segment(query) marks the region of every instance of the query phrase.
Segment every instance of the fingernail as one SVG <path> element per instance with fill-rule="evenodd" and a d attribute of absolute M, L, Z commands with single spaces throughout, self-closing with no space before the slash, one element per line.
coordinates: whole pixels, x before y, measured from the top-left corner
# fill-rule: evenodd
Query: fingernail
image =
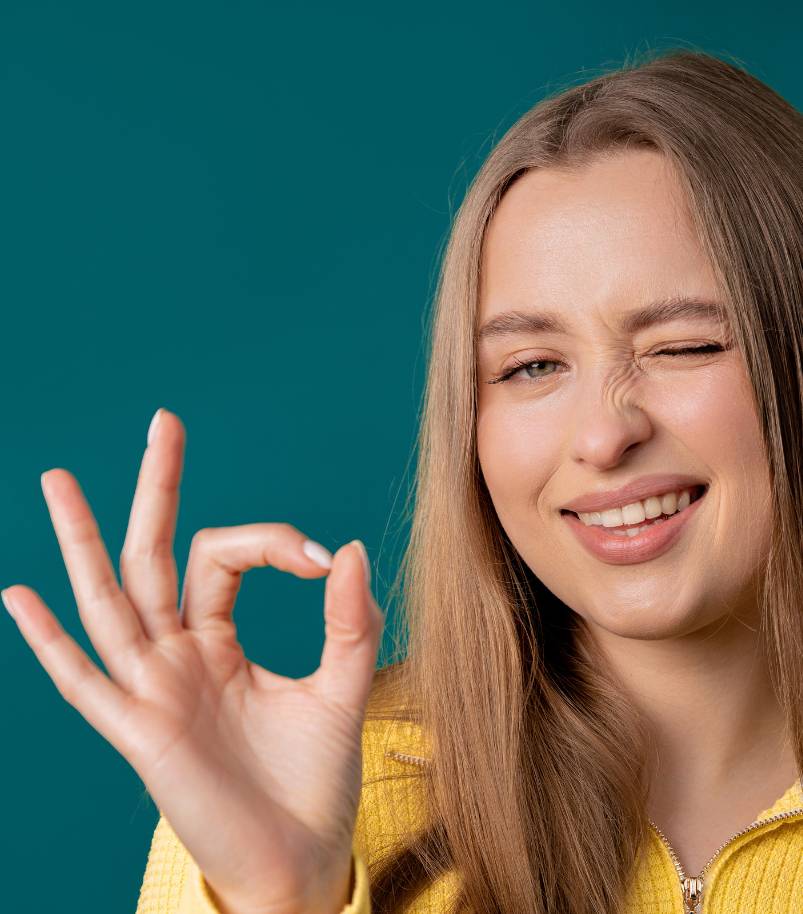
<path fill-rule="evenodd" d="M 357 539 L 352 541 L 354 543 L 358 546 L 364 565 L 365 576 L 367 585 L 370 585 L 371 579 L 371 569 L 366 548 L 361 540 Z"/>
<path fill-rule="evenodd" d="M 6 609 L 12 618 L 16 618 L 15 611 L 11 599 L 6 597 L 6 591 L 0 591 L 0 597 Z"/>
<path fill-rule="evenodd" d="M 327 549 L 320 544 L 312 540 L 308 539 L 303 543 L 302 549 L 306 556 L 317 564 L 325 568 L 331 568 L 333 556 Z"/>
<path fill-rule="evenodd" d="M 154 414 L 150 423 L 147 435 L 147 441 L 149 447 L 151 445 L 158 423 L 162 410 L 161 406 Z"/>

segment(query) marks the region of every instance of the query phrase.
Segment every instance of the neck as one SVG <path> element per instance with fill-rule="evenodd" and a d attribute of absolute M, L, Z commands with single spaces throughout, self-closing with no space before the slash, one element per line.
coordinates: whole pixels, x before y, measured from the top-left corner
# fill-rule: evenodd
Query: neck
<path fill-rule="evenodd" d="M 650 764 L 652 806 L 657 809 L 672 805 L 682 797 L 694 798 L 729 789 L 755 792 L 763 788 L 774 799 L 795 782 L 797 775 L 793 751 L 788 741 L 784 716 L 771 684 L 765 648 L 758 625 L 743 621 L 733 615 L 687 635 L 657 640 L 626 639 L 595 628 L 591 633 L 646 723 L 653 742 Z"/>

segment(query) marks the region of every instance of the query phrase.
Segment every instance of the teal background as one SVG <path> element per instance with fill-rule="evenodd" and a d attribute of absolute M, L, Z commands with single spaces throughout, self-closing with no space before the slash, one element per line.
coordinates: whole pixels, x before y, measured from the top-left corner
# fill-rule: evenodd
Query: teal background
<path fill-rule="evenodd" d="M 333 551 L 351 538 L 362 537 L 374 563 L 374 591 L 382 604 L 409 529 L 403 511 L 425 365 L 422 335 L 442 245 L 467 183 L 497 138 L 526 109 L 562 83 L 581 81 L 647 47 L 691 46 L 738 59 L 800 108 L 801 13 L 791 5 L 516 3 L 297 4 L 140 2 L 135 4 L 26 1 L 0 6 L 1 137 L 0 172 L 3 332 L 0 588 L 22 582 L 38 590 L 66 629 L 98 661 L 80 622 L 39 484 L 42 471 L 60 465 L 77 475 L 117 563 L 150 415 L 162 404 L 182 416 L 189 434 L 175 557 L 183 572 L 191 537 L 198 528 L 275 520 L 289 521 Z M 60 696 L 10 619 L 0 613 L 6 819 L 2 831 L 3 907 L 11 912 L 134 912 L 157 810 L 131 767 Z M 322 583 L 259 568 L 245 577 L 236 612 L 241 642 L 252 659 L 285 675 L 303 676 L 316 668 L 323 642 Z"/>

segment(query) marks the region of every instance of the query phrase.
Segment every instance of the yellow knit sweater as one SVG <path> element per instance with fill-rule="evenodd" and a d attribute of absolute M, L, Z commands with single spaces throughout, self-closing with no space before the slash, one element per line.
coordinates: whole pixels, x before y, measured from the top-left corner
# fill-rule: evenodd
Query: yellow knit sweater
<path fill-rule="evenodd" d="M 753 823 L 726 843 L 707 870 L 703 882 L 701 914 L 803 914 L 803 789 L 797 780 L 771 807 L 759 813 Z M 355 884 L 351 902 L 341 914 L 370 914 L 367 866 L 377 855 L 382 855 L 425 821 L 418 778 L 430 747 L 415 724 L 368 720 L 363 729 L 363 784 L 355 831 L 353 849 Z M 135 914 L 221 914 L 211 899 L 202 873 L 161 814 L 152 841 Z M 622 909 L 622 914 L 686 914 L 681 876 L 673 861 L 671 850 L 658 834 L 651 831 L 651 843 Z M 430 885 L 408 908 L 406 914 L 441 914 L 450 910 L 459 884 L 454 870 Z"/>

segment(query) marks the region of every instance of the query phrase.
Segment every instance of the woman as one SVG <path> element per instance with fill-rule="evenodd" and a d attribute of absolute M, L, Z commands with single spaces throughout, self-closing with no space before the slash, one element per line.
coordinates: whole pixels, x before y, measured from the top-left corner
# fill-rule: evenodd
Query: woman
<path fill-rule="evenodd" d="M 455 220 L 437 294 L 411 542 L 402 567 L 408 655 L 374 674 L 382 617 L 364 577 L 359 542 L 330 555 L 288 524 L 270 523 L 202 531 L 193 539 L 180 605 L 171 549 L 184 444 L 181 420 L 162 409 L 144 456 L 121 560 L 121 589 L 76 480 L 61 468 L 44 474 L 43 487 L 84 623 L 111 676 L 95 667 L 30 588 L 18 585 L 3 592 L 24 636 L 61 692 L 133 764 L 160 809 L 137 914 L 275 914 L 464 911 L 553 914 L 690 911 L 791 914 L 803 905 L 803 566 L 803 257 L 803 122 L 798 111 L 746 72 L 705 54 L 681 51 L 656 56 L 541 101 L 509 130 L 476 176 Z M 326 574 L 326 640 L 319 670 L 299 681 L 287 680 L 246 661 L 238 643 L 231 613 L 243 570 L 267 563 L 305 578 Z"/>

